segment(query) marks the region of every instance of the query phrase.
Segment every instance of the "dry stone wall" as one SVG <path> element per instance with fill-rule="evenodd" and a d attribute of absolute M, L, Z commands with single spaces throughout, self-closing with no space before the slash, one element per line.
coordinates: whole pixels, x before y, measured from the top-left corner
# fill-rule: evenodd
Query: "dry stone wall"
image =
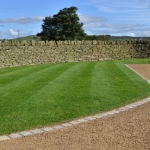
<path fill-rule="evenodd" d="M 150 57 L 150 41 L 134 41 L 80 41 L 56 41 L 58 42 L 52 41 L 9 41 L 5 40 L 7 41 L 0 41 L 0 67 L 8 67 L 25 65 L 44 64 L 56 63 L 65 62 L 89 61 L 110 60 L 120 59 L 139 58 L 143 58 Z"/>

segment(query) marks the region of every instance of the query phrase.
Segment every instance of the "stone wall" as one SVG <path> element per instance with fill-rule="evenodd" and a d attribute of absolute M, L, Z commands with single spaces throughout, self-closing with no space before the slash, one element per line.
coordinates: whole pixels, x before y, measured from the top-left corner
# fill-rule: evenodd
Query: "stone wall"
<path fill-rule="evenodd" d="M 57 41 L 59 42 L 51 41 L 0 41 L 0 67 L 8 67 L 26 65 L 40 64 L 51 63 L 67 62 L 88 61 L 110 60 L 119 59 L 140 58 L 145 58 L 150 57 L 150 41 L 144 41 L 132 40 L 130 41 Z"/>

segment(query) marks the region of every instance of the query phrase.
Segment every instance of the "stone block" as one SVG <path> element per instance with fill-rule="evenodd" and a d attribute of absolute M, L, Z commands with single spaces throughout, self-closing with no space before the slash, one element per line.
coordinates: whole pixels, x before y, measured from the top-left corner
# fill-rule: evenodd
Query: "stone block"
<path fill-rule="evenodd" d="M 38 134 L 44 132 L 43 130 L 39 129 L 33 129 L 35 130 L 30 130 L 30 132 L 34 134 Z"/>
<path fill-rule="evenodd" d="M 9 140 L 10 138 L 11 137 L 5 136 L 0 136 L 0 141 Z"/>
<path fill-rule="evenodd" d="M 44 131 L 50 131 L 54 130 L 54 129 L 50 127 L 46 127 L 41 129 Z"/>
<path fill-rule="evenodd" d="M 51 128 L 56 129 L 60 129 L 64 127 L 61 125 L 56 125 L 58 126 L 54 126 Z"/>
<path fill-rule="evenodd" d="M 17 138 L 22 137 L 22 135 L 18 133 L 16 133 L 8 135 L 10 138 Z"/>
<path fill-rule="evenodd" d="M 36 45 L 36 41 L 35 40 L 31 40 L 31 45 L 34 46 Z"/>
<path fill-rule="evenodd" d="M 28 136 L 34 134 L 29 131 L 24 131 L 19 133 L 23 136 Z"/>
<path fill-rule="evenodd" d="M 62 125 L 62 126 L 67 127 L 72 126 L 72 124 L 70 123 L 65 123 L 63 124 Z"/>
<path fill-rule="evenodd" d="M 45 41 L 39 41 L 38 40 L 37 45 L 41 47 L 44 46 L 45 46 Z"/>
<path fill-rule="evenodd" d="M 26 40 L 22 40 L 24 41 L 21 41 L 20 45 L 22 46 L 26 46 L 27 45 L 27 41 Z"/>
<path fill-rule="evenodd" d="M 70 45 L 75 45 L 75 41 L 70 41 Z"/>
<path fill-rule="evenodd" d="M 69 41 L 67 40 L 61 42 L 63 43 L 61 44 L 65 45 L 69 45 Z"/>
<path fill-rule="evenodd" d="M 2 45 L 5 46 L 9 46 L 10 45 L 10 41 L 6 40 L 2 42 Z"/>
<path fill-rule="evenodd" d="M 95 40 L 93 40 L 93 44 L 96 45 L 97 43 L 97 41 Z"/>

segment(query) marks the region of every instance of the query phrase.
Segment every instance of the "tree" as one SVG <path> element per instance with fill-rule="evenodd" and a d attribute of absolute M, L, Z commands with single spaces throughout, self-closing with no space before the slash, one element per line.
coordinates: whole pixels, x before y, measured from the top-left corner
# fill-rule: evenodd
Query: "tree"
<path fill-rule="evenodd" d="M 85 35 L 83 28 L 82 30 L 83 23 L 81 23 L 79 22 L 79 18 L 77 14 L 76 13 L 77 9 L 78 8 L 73 6 L 69 8 L 65 8 L 59 11 L 57 14 L 53 15 L 53 17 L 44 17 L 46 18 L 42 21 L 44 22 L 42 25 L 42 30 L 41 32 L 37 34 L 37 36 L 41 36 L 41 39 L 44 40 L 75 40 L 75 39 L 79 40 L 84 39 Z"/>

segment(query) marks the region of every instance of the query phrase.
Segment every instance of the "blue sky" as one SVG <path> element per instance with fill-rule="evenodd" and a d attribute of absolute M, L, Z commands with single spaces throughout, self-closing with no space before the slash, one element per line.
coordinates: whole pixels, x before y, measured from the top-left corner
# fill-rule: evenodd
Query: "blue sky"
<path fill-rule="evenodd" d="M 52 16 L 58 13 L 60 9 L 67 7 L 76 6 L 78 9 L 77 13 L 79 17 L 81 22 L 84 24 L 83 28 L 87 34 L 104 35 L 127 36 L 150 36 L 150 0 L 0 0 L 0 39 L 9 39 L 18 37 L 18 32 L 20 37 L 23 36 L 34 35 L 41 31 L 41 26 L 43 22 L 42 20 L 47 16 Z"/>

